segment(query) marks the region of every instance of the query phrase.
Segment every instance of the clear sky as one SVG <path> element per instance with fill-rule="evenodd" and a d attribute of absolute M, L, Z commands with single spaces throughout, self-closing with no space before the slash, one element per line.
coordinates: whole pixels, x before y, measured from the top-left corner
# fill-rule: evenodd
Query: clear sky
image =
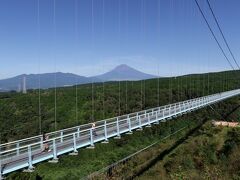
<path fill-rule="evenodd" d="M 96 75 L 107 71 L 120 64 L 127 64 L 142 71 L 153 74 L 158 74 L 162 76 L 183 74 L 197 72 L 216 71 L 230 68 L 214 41 L 195 4 L 194 0 L 54 0 L 0 0 L 0 79 L 24 73 L 41 73 L 58 71 L 75 73 L 86 76 Z M 240 16 L 240 0 L 212 0 L 210 1 L 237 60 L 240 56 L 240 26 L 239 22 Z M 205 0 L 199 0 L 200 4 L 219 38 L 221 38 L 212 17 Z"/>

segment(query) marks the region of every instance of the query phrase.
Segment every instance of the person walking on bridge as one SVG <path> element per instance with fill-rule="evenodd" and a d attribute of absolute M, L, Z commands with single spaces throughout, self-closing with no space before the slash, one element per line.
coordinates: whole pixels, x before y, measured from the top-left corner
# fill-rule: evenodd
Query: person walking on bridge
<path fill-rule="evenodd" d="M 97 136 L 96 129 L 96 125 L 94 121 L 92 124 L 92 131 L 94 136 Z"/>
<path fill-rule="evenodd" d="M 52 150 L 49 149 L 49 145 L 47 141 L 49 140 L 49 137 L 44 131 L 43 136 L 43 148 L 42 152 L 49 152 Z"/>

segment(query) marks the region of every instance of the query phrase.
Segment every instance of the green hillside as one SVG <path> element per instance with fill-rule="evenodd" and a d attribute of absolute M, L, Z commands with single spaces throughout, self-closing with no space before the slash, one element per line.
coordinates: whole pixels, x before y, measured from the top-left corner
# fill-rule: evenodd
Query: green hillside
<path fill-rule="evenodd" d="M 226 128 L 212 127 L 211 122 L 208 122 L 184 144 L 181 145 L 173 152 L 162 161 L 158 163 L 138 178 L 141 179 L 240 179 L 240 167 L 239 163 L 240 147 L 240 128 L 234 128 L 224 127 Z"/>

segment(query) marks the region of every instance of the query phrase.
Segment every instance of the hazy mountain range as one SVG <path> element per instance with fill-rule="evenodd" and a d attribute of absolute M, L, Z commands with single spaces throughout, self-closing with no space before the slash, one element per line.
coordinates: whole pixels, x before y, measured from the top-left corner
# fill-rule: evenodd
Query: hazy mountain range
<path fill-rule="evenodd" d="M 82 76 L 70 73 L 65 73 L 59 72 L 55 73 L 33 74 L 24 74 L 14 77 L 6 79 L 0 80 L 0 91 L 9 91 L 13 90 L 15 91 L 19 91 L 23 89 L 23 80 L 25 77 L 26 81 L 26 89 L 37 89 L 39 86 L 39 82 L 41 88 L 44 89 L 55 87 L 55 81 L 57 87 L 70 86 L 77 84 L 85 84 L 93 82 L 111 81 L 130 80 L 140 80 L 147 79 L 156 78 L 157 76 L 152 75 L 141 72 L 135 69 L 124 64 L 118 66 L 112 70 L 106 73 L 97 76 L 89 77 Z"/>

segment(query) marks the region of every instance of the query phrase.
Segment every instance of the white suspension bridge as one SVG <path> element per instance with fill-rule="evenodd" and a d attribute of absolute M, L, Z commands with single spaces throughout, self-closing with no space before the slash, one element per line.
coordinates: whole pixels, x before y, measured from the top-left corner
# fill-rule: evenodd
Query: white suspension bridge
<path fill-rule="evenodd" d="M 57 164 L 59 156 L 68 153 L 72 155 L 77 155 L 78 149 L 86 147 L 93 148 L 95 143 L 100 142 L 107 143 L 110 137 L 120 138 L 122 134 L 126 133 L 131 134 L 133 130 L 141 130 L 144 126 L 151 127 L 151 124 L 155 123 L 164 122 L 169 119 L 171 119 L 196 110 L 238 95 L 240 94 L 240 89 L 239 89 L 229 91 L 206 96 L 188 100 L 176 103 L 154 108 L 141 111 L 100 121 L 96 122 L 96 126 L 93 128 L 91 123 L 48 133 L 49 139 L 44 141 L 42 135 L 32 137 L 11 142 L 0 145 L 0 179 L 2 179 L 4 175 L 22 169 L 27 168 L 27 171 L 33 171 L 35 164 L 48 160 Z M 52 151 L 49 152 L 42 151 L 43 147 L 47 143 Z"/>

